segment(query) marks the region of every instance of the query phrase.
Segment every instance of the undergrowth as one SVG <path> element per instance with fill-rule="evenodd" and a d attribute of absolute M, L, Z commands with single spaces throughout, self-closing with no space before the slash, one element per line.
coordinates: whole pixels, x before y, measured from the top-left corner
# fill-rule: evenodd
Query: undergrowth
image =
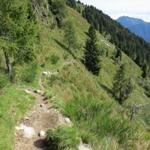
<path fill-rule="evenodd" d="M 59 127 L 55 129 L 49 129 L 47 133 L 47 137 L 46 142 L 48 146 L 49 149 L 56 150 L 78 150 L 78 147 L 80 140 L 78 133 L 74 127 L 70 127 L 64 126 L 63 127 Z"/>
<path fill-rule="evenodd" d="M 86 95 L 86 96 L 75 97 L 71 100 L 66 103 L 65 106 L 64 110 L 64 114 L 71 118 L 79 130 L 81 134 L 81 136 L 84 142 L 89 143 L 92 141 L 94 143 L 99 140 L 101 140 L 105 138 L 111 138 L 116 139 L 117 142 L 121 145 L 125 146 L 129 146 L 131 140 L 134 140 L 136 133 L 136 128 L 132 125 L 130 123 L 128 119 L 124 117 L 123 118 L 123 114 L 119 114 L 114 112 L 115 106 L 116 108 L 115 104 L 98 99 L 94 98 L 90 95 Z M 94 138 L 96 137 L 97 139 Z"/>

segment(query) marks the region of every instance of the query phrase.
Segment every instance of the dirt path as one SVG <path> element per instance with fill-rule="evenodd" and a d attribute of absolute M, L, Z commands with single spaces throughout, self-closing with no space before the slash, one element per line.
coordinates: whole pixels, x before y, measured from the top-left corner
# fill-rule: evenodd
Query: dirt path
<path fill-rule="evenodd" d="M 16 127 L 16 142 L 14 146 L 14 150 L 47 150 L 44 142 L 45 134 L 45 133 L 48 130 L 46 129 L 58 127 L 60 125 L 65 123 L 65 119 L 64 118 L 57 110 L 52 108 L 50 102 L 49 104 L 47 100 L 45 100 L 45 97 L 32 90 L 26 90 L 26 92 L 36 97 L 36 103 L 33 108 L 29 111 L 25 118 L 20 122 L 18 124 Z M 31 136 L 33 137 L 25 137 L 24 134 L 24 130 L 20 127 L 22 126 L 33 132 L 34 130 L 34 135 Z M 40 136 L 42 135 L 40 133 L 44 134 L 44 135 Z"/>
<path fill-rule="evenodd" d="M 44 87 L 42 81 L 42 80 L 40 77 L 39 83 L 41 90 L 36 90 L 28 89 L 24 91 L 29 94 L 30 94 L 36 98 L 36 103 L 33 107 L 26 115 L 24 119 L 23 119 L 17 124 L 16 128 L 15 137 L 16 141 L 13 150 L 48 150 L 44 141 L 45 141 L 46 133 L 47 129 L 52 128 L 57 128 L 58 126 L 66 124 L 67 125 L 71 126 L 73 124 L 72 123 L 69 118 L 65 118 L 58 110 L 54 109 L 47 99 L 45 98 L 44 93 Z M 79 146 L 79 150 L 91 150 L 88 145 L 83 144 L 81 140 L 81 142 Z"/>

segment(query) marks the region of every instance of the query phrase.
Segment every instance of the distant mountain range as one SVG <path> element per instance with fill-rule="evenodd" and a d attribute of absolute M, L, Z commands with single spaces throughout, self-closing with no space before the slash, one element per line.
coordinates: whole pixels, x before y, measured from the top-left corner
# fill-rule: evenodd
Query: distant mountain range
<path fill-rule="evenodd" d="M 150 43 L 150 22 L 146 22 L 140 19 L 128 17 L 126 16 L 121 16 L 123 17 L 119 17 L 117 20 L 118 24 L 119 23 L 130 30 L 132 32 L 146 40 L 146 41 Z"/>

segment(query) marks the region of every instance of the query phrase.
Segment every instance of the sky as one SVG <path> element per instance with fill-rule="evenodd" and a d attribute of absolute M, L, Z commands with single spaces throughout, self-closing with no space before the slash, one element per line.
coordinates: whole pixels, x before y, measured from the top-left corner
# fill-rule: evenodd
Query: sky
<path fill-rule="evenodd" d="M 88 4 L 92 5 L 101 10 L 105 13 L 112 17 L 114 19 L 116 19 L 121 16 L 128 16 L 142 19 L 146 21 L 150 22 L 150 0 L 79 0 L 82 2 L 86 4 Z"/>

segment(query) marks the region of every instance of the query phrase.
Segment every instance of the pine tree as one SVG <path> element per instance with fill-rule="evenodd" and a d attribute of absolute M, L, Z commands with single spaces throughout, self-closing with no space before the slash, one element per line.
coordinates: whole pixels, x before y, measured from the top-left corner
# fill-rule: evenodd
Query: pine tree
<path fill-rule="evenodd" d="M 133 86 L 131 82 L 131 79 L 127 79 L 125 76 L 125 66 L 123 65 L 121 65 L 114 78 L 113 89 L 112 88 L 115 97 L 120 104 L 124 104 L 123 103 L 129 96 L 132 92 L 133 88 Z"/>
<path fill-rule="evenodd" d="M 36 36 L 35 27 L 35 20 L 32 18 L 30 9 L 29 0 L 19 1 L 21 0 L 0 0 L 0 49 L 3 51 L 5 59 L 7 69 L 10 79 L 12 79 L 13 65 L 14 64 L 19 63 L 24 61 L 27 62 L 33 59 L 34 55 L 33 48 L 33 44 Z"/>
<path fill-rule="evenodd" d="M 85 65 L 89 71 L 91 71 L 94 75 L 98 75 L 100 70 L 100 53 L 98 49 L 97 42 L 96 32 L 94 28 L 93 27 L 92 25 L 89 29 L 88 34 L 88 39 L 86 43 L 85 52 L 84 58 L 85 60 Z"/>
<path fill-rule="evenodd" d="M 120 49 L 117 49 L 116 53 L 115 58 L 117 62 L 122 60 L 122 53 Z"/>
<path fill-rule="evenodd" d="M 145 78 L 146 78 L 148 73 L 148 68 L 146 64 L 145 63 L 142 67 L 142 72 L 143 70 L 142 77 Z"/>
<path fill-rule="evenodd" d="M 73 8 L 75 9 L 76 7 L 76 0 L 67 0 L 67 5 L 68 5 Z"/>

